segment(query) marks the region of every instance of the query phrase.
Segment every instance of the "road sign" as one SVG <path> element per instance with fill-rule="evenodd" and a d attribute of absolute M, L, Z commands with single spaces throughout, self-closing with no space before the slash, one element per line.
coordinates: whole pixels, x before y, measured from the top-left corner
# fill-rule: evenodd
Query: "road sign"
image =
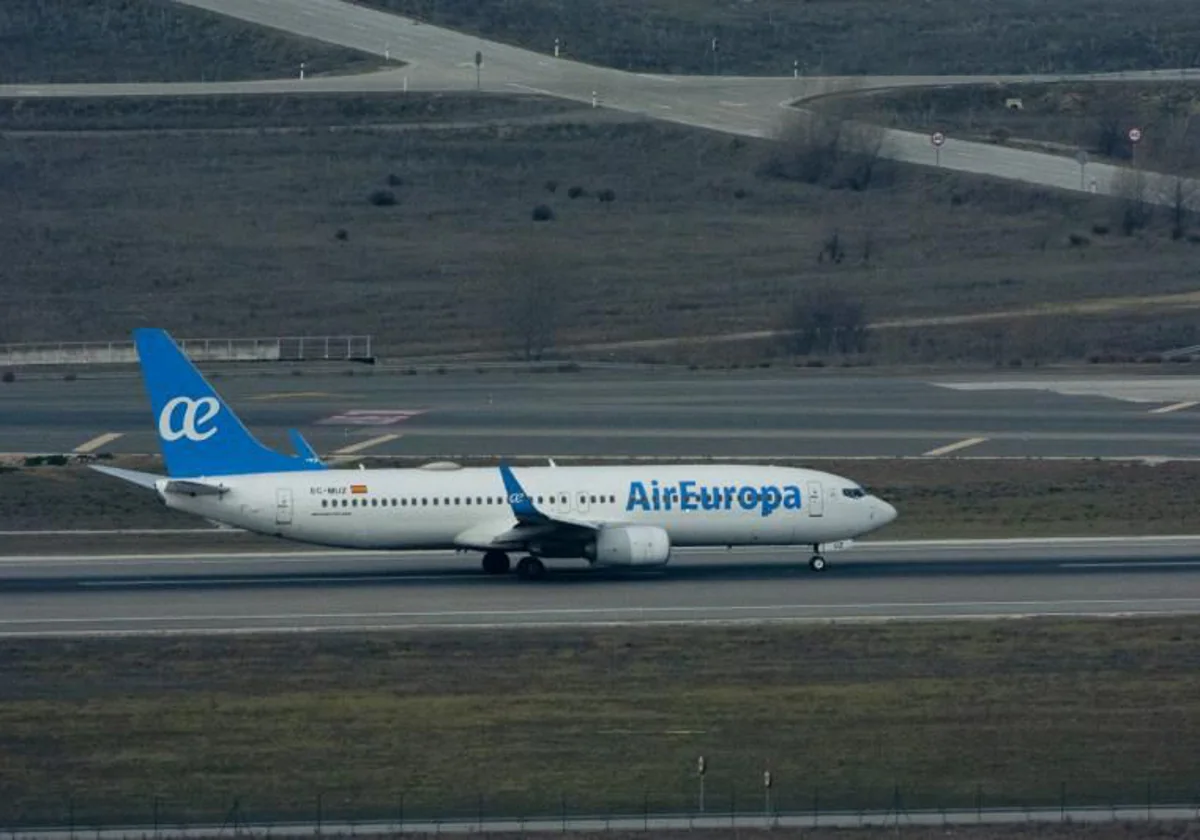
<path fill-rule="evenodd" d="M 768 789 L 772 787 L 772 776 L 769 770 L 764 772 L 763 777 L 764 787 Z"/>
<path fill-rule="evenodd" d="M 1143 136 L 1143 132 L 1140 128 L 1134 127 L 1129 130 L 1128 137 L 1131 143 L 1136 143 L 1140 142 Z"/>
<path fill-rule="evenodd" d="M 930 138 L 931 142 L 935 147 L 939 147 L 943 145 L 945 141 L 945 134 L 939 130 L 932 133 Z"/>
<path fill-rule="evenodd" d="M 706 771 L 706 762 L 704 756 L 699 756 L 697 764 L 697 769 L 698 775 L 703 776 Z"/>

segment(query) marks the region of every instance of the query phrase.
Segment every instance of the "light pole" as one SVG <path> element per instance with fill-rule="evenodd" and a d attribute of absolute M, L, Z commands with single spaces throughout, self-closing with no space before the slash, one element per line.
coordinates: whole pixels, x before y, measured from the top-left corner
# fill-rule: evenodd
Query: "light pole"
<path fill-rule="evenodd" d="M 719 74 L 718 65 L 718 59 L 719 41 L 718 37 L 714 36 L 711 41 L 711 48 L 713 63 L 713 75 L 715 76 Z"/>
<path fill-rule="evenodd" d="M 475 54 L 475 64 L 477 79 L 477 91 L 481 89 L 481 70 L 483 58 L 482 57 L 482 52 L 477 50 Z"/>
<path fill-rule="evenodd" d="M 704 756 L 699 756 L 697 764 L 697 770 L 699 791 L 698 798 L 698 810 L 702 815 L 705 811 L 705 786 L 706 764 Z"/>

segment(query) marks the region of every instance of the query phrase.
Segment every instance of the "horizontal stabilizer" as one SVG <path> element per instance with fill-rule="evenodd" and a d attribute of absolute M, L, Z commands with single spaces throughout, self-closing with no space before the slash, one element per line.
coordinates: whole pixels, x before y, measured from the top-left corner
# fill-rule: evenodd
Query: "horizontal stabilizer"
<path fill-rule="evenodd" d="M 212 483 L 194 479 L 172 479 L 167 482 L 163 488 L 164 492 L 194 496 L 203 496 L 222 495 L 230 489 L 221 483 Z"/>
<path fill-rule="evenodd" d="M 157 482 L 164 477 L 155 474 L 101 465 L 90 465 L 92 470 L 153 490 L 157 489 Z"/>

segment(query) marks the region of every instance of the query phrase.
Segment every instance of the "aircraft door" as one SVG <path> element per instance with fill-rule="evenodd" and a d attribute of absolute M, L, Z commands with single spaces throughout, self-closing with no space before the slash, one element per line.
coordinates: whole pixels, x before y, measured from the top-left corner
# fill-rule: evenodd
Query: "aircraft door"
<path fill-rule="evenodd" d="M 579 513 L 587 513 L 589 509 L 588 495 L 581 491 L 575 494 L 576 500 L 576 506 Z"/>
<path fill-rule="evenodd" d="M 276 523 L 283 525 L 292 523 L 293 519 L 293 494 L 291 489 L 287 488 L 278 488 L 276 492 Z"/>
<path fill-rule="evenodd" d="M 808 507 L 810 517 L 820 517 L 824 515 L 824 501 L 823 488 L 821 482 L 811 480 L 808 484 Z"/>

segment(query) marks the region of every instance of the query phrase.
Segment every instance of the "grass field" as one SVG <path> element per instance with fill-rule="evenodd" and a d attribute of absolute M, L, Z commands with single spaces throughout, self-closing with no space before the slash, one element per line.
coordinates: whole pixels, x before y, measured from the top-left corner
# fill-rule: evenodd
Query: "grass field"
<path fill-rule="evenodd" d="M 791 75 L 796 61 L 805 74 L 911 74 L 1069 72 L 1196 66 L 1200 10 L 1191 0 L 1155 0 L 1152 14 L 1134 14 L 1123 0 L 925 0 L 849 0 L 728 2 L 724 0 L 594 0 L 586 3 L 545 0 L 365 0 L 369 4 L 551 54 L 556 36 L 567 55 L 587 61 L 633 70 L 702 74 Z M 716 63 L 710 45 L 718 37 Z"/>
<path fill-rule="evenodd" d="M 871 94 L 827 97 L 813 102 L 811 107 L 838 118 L 860 119 L 876 124 L 921 131 L 940 130 L 955 138 L 1026 146 L 1074 155 L 1078 149 L 1086 151 L 1092 160 L 1129 164 L 1135 151 L 1127 136 L 1130 128 L 1139 127 L 1144 137 L 1135 149 L 1138 166 L 1173 173 L 1196 174 L 1200 169 L 1200 122 L 1195 115 L 1200 109 L 1200 85 L 1178 82 L 1104 83 L 1106 84 L 1060 83 L 1049 85 L 992 85 L 893 89 Z M 1019 109 L 1005 107 L 1012 100 L 1019 100 Z"/>
<path fill-rule="evenodd" d="M 346 122 L 330 102 L 272 101 L 261 124 L 308 125 L 306 131 L 11 135 L 0 152 L 0 170 L 18 213 L 0 232 L 0 335 L 5 341 L 120 338 L 137 325 L 162 325 L 183 336 L 372 333 L 383 356 L 478 350 L 519 353 L 530 302 L 537 322 L 548 323 L 558 345 L 785 327 L 792 301 L 830 287 L 862 303 L 870 320 L 985 312 L 1119 295 L 1128 298 L 1195 290 L 1195 244 L 1171 240 L 1163 223 L 1129 237 L 1092 232 L 1116 212 L 1106 201 L 913 168 L 881 166 L 870 190 L 831 189 L 762 174 L 774 151 L 768 145 L 657 123 L 597 122 L 590 113 L 550 124 L 527 121 L 542 107 L 528 100 L 510 100 L 512 123 L 398 133 L 390 124 L 424 113 L 462 115 L 466 110 L 444 97 L 413 97 L 402 105 L 358 104 L 378 126 L 330 133 L 316 126 Z M 874 345 L 866 360 L 971 359 L 996 362 L 1153 351 L 1195 343 L 1194 307 L 1159 307 L 1147 314 L 1132 306 L 1065 331 L 1043 317 L 1024 328 L 972 329 L 957 346 L 925 330 L 892 331 Z M 246 128 L 242 103 L 195 113 L 182 106 L 142 103 L 148 112 L 93 116 L 85 124 Z M 40 125 L 57 130 L 81 106 L 63 105 L 1 120 L 28 133 Z M 729 363 L 747 350 L 728 346 L 694 352 L 702 362 Z M 396 197 L 393 206 L 377 206 L 369 199 L 382 189 Z M 549 206 L 554 221 L 531 222 L 532 209 Z M 758 359 L 781 351 L 769 346 L 751 351 Z M 613 190 L 613 202 L 596 200 L 603 190 Z M 836 236 L 839 257 L 826 258 Z M 487 114 L 503 121 L 499 103 Z"/>
<path fill-rule="evenodd" d="M 149 821 L 157 798 L 160 823 L 227 816 L 236 799 L 242 819 L 270 815 L 314 818 L 320 793 L 324 818 L 449 815 L 560 813 L 691 809 L 696 757 L 707 756 L 709 807 L 761 808 L 761 772 L 771 768 L 779 809 L 855 807 L 891 808 L 898 788 L 904 808 L 1059 803 L 1063 797 L 1078 804 L 1194 800 L 1200 764 L 1200 619 L 1181 619 L 784 627 L 357 635 L 0 642 L 0 824 L 64 819 L 69 802 L 77 825 L 112 819 Z"/>
<path fill-rule="evenodd" d="M 901 517 L 878 536 L 885 538 L 1016 537 L 1200 533 L 1200 513 L 1193 502 L 1200 484 L 1200 463 L 1176 462 L 1153 466 L 1095 461 L 944 460 L 814 461 L 811 466 L 855 478 L 896 505 Z M 0 519 L 7 529 L 200 527 L 200 520 L 165 509 L 154 495 L 81 467 L 39 467 L 0 473 Z M 35 544 L 13 542 L 7 550 L 19 552 L 38 549 Z M 135 468 L 162 469 L 152 464 L 134 464 Z"/>
<path fill-rule="evenodd" d="M 362 53 L 293 36 L 163 0 L 5 0 L 0 6 L 0 83 L 175 81 L 208 81 L 296 76 L 302 61 L 310 74 L 359 71 L 380 65 L 383 61 Z"/>

